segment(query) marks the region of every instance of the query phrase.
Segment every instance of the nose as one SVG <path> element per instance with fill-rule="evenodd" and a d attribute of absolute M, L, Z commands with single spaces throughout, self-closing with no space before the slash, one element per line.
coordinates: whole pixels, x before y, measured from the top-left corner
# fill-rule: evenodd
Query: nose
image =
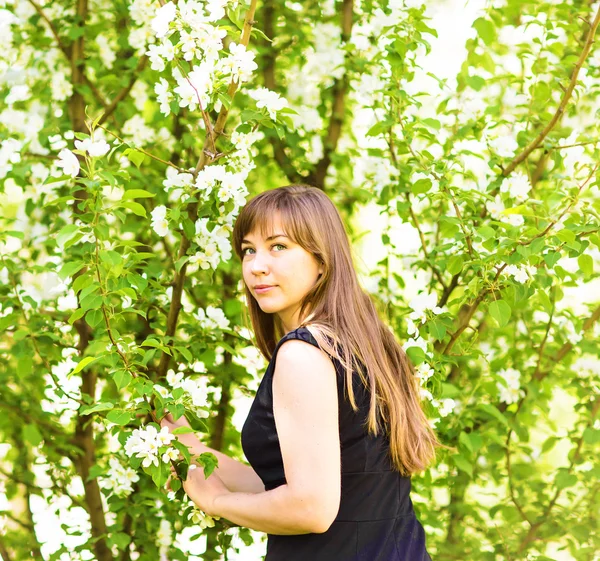
<path fill-rule="evenodd" d="M 254 255 L 252 259 L 251 266 L 251 272 L 255 275 L 266 275 L 268 271 L 267 263 L 267 257 L 263 257 L 258 250 Z"/>

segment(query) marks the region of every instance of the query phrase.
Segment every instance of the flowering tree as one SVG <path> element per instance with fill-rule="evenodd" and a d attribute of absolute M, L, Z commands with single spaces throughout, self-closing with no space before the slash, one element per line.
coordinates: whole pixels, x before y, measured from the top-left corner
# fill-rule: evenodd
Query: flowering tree
<path fill-rule="evenodd" d="M 414 362 L 428 412 L 442 440 L 455 449 L 413 482 L 415 508 L 428 533 L 428 548 L 436 559 L 552 559 L 550 552 L 565 548 L 573 559 L 594 559 L 600 546 L 597 517 L 600 386 L 596 338 L 600 307 L 591 290 L 597 277 L 600 210 L 596 114 L 600 106 L 600 51 L 594 42 L 600 19 L 600 3 L 494 0 L 475 20 L 462 67 L 452 86 L 419 68 L 436 34 L 420 1 L 291 3 L 272 0 L 246 3 L 223 0 L 164 2 L 73 3 L 15 0 L 0 7 L 1 74 L 0 171 L 2 182 L 0 236 L 1 406 L 3 522 L 0 553 L 4 559 L 186 559 L 190 540 L 206 534 L 206 559 L 218 559 L 257 538 L 250 531 L 204 515 L 187 500 L 177 481 L 164 488 L 172 464 L 184 474 L 194 464 L 187 448 L 157 423 L 165 413 L 187 417 L 203 442 L 240 458 L 239 434 L 231 423 L 234 395 L 250 395 L 264 363 L 252 347 L 229 237 L 234 219 L 250 194 L 288 182 L 306 182 L 326 190 L 344 214 L 358 243 L 355 213 L 365 203 L 376 204 L 382 216 L 385 256 L 367 275 L 365 285 Z M 35 515 L 43 506 L 71 536 L 51 550 Z M 560 432 L 553 410 L 557 399 L 572 400 L 571 426 Z M 195 459 L 207 475 L 216 467 L 216 457 L 206 453 Z"/>

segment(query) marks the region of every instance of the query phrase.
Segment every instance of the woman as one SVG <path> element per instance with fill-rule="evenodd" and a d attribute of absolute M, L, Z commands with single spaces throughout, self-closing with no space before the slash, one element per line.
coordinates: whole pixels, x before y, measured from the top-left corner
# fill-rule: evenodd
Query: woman
<path fill-rule="evenodd" d="M 331 200 L 319 189 L 300 184 L 265 191 L 249 201 L 238 216 L 233 232 L 234 250 L 242 262 L 246 299 L 258 347 L 269 363 L 241 433 L 243 450 L 251 468 L 184 435 L 179 436 L 198 453 L 211 450 L 219 460 L 219 468 L 206 481 L 201 470 L 191 470 L 183 488 L 204 512 L 268 534 L 266 561 L 428 561 L 424 531 L 415 515 L 410 497 L 411 475 L 427 468 L 435 458 L 435 447 L 441 447 L 421 408 L 419 387 L 408 359 L 391 332 L 380 319 L 370 297 L 359 287 L 349 241 L 340 215 Z M 173 428 L 178 424 L 164 420 L 162 424 Z"/>

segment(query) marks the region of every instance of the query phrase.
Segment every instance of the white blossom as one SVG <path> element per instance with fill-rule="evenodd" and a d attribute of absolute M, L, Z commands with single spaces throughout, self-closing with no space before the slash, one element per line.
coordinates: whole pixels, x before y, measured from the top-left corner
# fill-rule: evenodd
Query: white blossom
<path fill-rule="evenodd" d="M 427 320 L 426 311 L 429 310 L 438 315 L 443 313 L 443 309 L 437 306 L 437 295 L 433 293 L 428 294 L 424 293 L 413 298 L 409 304 L 409 307 L 414 311 L 409 314 L 409 318 L 413 320 L 419 320 L 423 323 Z"/>
<path fill-rule="evenodd" d="M 208 528 L 211 528 L 215 526 L 214 520 L 218 520 L 221 518 L 217 516 L 212 517 L 202 511 L 198 508 L 194 507 L 188 517 L 191 522 L 199 526 L 201 530 Z"/>
<path fill-rule="evenodd" d="M 170 102 L 173 98 L 173 94 L 169 90 L 169 84 L 164 78 L 160 78 L 159 82 L 155 84 L 154 90 L 157 96 L 157 100 L 160 105 L 160 110 L 163 115 L 167 116 L 171 113 Z M 174 169 L 169 166 L 166 170 Z"/>
<path fill-rule="evenodd" d="M 80 166 L 79 161 L 74 153 L 67 149 L 62 149 L 59 154 L 59 160 L 56 165 L 60 168 L 62 168 L 65 175 L 68 175 L 72 177 L 76 177 L 80 170 Z"/>
<path fill-rule="evenodd" d="M 288 105 L 287 100 L 275 92 L 266 88 L 261 88 L 249 92 L 249 94 L 256 102 L 257 108 L 266 108 L 272 120 L 276 120 L 276 112 L 279 111 Z"/>
<path fill-rule="evenodd" d="M 502 182 L 500 189 L 502 193 L 509 193 L 510 198 L 515 198 L 517 201 L 522 202 L 526 200 L 528 194 L 531 189 L 531 185 L 528 176 L 521 172 L 516 172 L 511 175 Z"/>
<path fill-rule="evenodd" d="M 229 46 L 230 55 L 220 60 L 217 68 L 227 75 L 231 74 L 232 81 L 239 83 L 247 82 L 251 78 L 252 72 L 258 68 L 257 64 L 254 62 L 255 54 L 247 50 L 243 44 L 238 44 L 231 42 Z"/>
<path fill-rule="evenodd" d="M 168 427 L 164 427 L 159 431 L 152 425 L 147 425 L 139 429 L 135 429 L 127 439 L 125 446 L 125 452 L 129 457 L 135 456 L 143 459 L 142 464 L 143 468 L 152 465 L 158 466 L 158 455 L 161 447 L 168 446 L 176 437 L 170 433 Z"/>
<path fill-rule="evenodd" d="M 225 315 L 222 309 L 210 305 L 206 308 L 206 312 L 203 308 L 199 308 L 196 314 L 198 320 L 201 328 L 211 330 L 228 329 L 230 326 L 230 322 Z"/>
<path fill-rule="evenodd" d="M 110 149 L 110 145 L 104 139 L 100 139 L 95 141 L 91 138 L 87 138 L 82 141 L 78 140 L 75 141 L 75 147 L 82 151 L 87 151 L 90 157 L 100 157 L 105 155 Z"/>
<path fill-rule="evenodd" d="M 518 143 L 517 142 L 512 135 L 507 135 L 505 136 L 501 136 L 491 140 L 489 142 L 490 147 L 494 153 L 503 158 L 508 158 L 513 156 L 518 147 Z"/>
<path fill-rule="evenodd" d="M 177 8 L 173 2 L 170 1 L 156 10 L 156 14 L 151 23 L 151 26 L 157 38 L 163 38 L 168 32 L 170 23 L 175 19 Z"/>
<path fill-rule="evenodd" d="M 455 400 L 450 398 L 442 399 L 438 411 L 441 417 L 445 417 L 453 411 L 456 405 Z"/>
<path fill-rule="evenodd" d="M 118 496 L 128 496 L 133 490 L 132 484 L 139 481 L 139 475 L 132 468 L 123 466 L 119 460 L 115 457 L 111 457 L 109 460 L 109 464 L 110 468 L 106 476 L 100 478 L 100 483 L 102 488 L 111 491 Z"/>
<path fill-rule="evenodd" d="M 163 204 L 154 208 L 151 213 L 152 218 L 151 222 L 151 226 L 156 233 L 158 235 L 162 237 L 168 234 L 169 230 L 168 219 L 167 221 L 166 215 L 167 209 Z"/>
<path fill-rule="evenodd" d="M 502 369 L 498 372 L 498 376 L 504 380 L 505 384 L 501 382 L 497 382 L 496 385 L 499 391 L 499 400 L 504 403 L 510 404 L 516 402 L 525 393 L 520 388 L 520 378 L 521 374 L 518 370 L 511 368 Z"/>

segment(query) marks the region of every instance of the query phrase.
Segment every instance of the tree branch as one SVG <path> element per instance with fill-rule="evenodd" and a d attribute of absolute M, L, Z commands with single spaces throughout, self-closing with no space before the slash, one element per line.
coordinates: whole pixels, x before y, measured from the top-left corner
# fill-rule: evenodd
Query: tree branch
<path fill-rule="evenodd" d="M 133 72 L 128 84 L 119 91 L 111 103 L 106 108 L 98 123 L 99 124 L 103 124 L 114 112 L 121 101 L 126 98 L 135 84 L 140 74 L 146 66 L 148 58 L 145 54 L 139 60 L 137 65 Z"/>
<path fill-rule="evenodd" d="M 555 491 L 554 495 L 550 501 L 541 517 L 530 527 L 525 537 L 520 544 L 517 553 L 520 554 L 526 549 L 528 545 L 536 539 L 538 530 L 548 518 L 558 499 L 561 494 L 563 489 L 560 488 Z M 571 473 L 577 461 L 580 457 L 583 444 L 585 430 L 592 426 L 600 408 L 600 397 L 597 397 L 592 408 L 590 418 L 576 443 L 575 452 L 572 457 L 566 472 Z"/>
<path fill-rule="evenodd" d="M 166 338 L 172 338 L 176 332 L 187 268 L 187 263 L 184 263 L 179 272 L 176 271 L 173 283 L 173 291 L 167 319 L 167 324 L 165 334 Z M 196 167 L 193 173 L 194 177 L 207 165 L 213 161 L 213 157 L 207 154 L 207 149 L 212 143 L 216 144 L 217 140 L 223 132 L 229 111 L 223 104 L 214 128 L 214 138 L 206 137 L 203 149 Z M 250 6 L 246 14 L 240 44 L 248 45 L 253 24 L 257 4 L 257 0 L 251 0 Z M 157 371 L 157 381 L 165 376 L 168 369 L 171 357 L 163 351 Z M 186 255 L 187 251 L 191 245 L 191 241 L 183 232 L 178 254 L 178 260 Z M 192 203 L 188 208 L 188 217 L 194 225 L 198 219 L 198 203 Z M 237 83 L 232 81 L 229 86 L 228 95 L 232 102 L 238 87 Z"/>
<path fill-rule="evenodd" d="M 550 121 L 546 126 L 538 135 L 519 155 L 514 158 L 506 168 L 502 171 L 502 175 L 507 176 L 522 162 L 528 157 L 530 153 L 538 147 L 557 123 L 565 111 L 568 103 L 576 84 L 578 75 L 591 49 L 596 31 L 600 22 L 600 8 L 599 8 L 587 34 L 583 49 L 572 73 L 569 85 L 566 90 L 559 106 L 556 112 Z"/>
<path fill-rule="evenodd" d="M 310 175 L 307 182 L 322 189 L 324 188 L 324 184 L 331 161 L 331 157 L 336 150 L 339 139 L 341 135 L 344 122 L 345 110 L 345 100 L 349 84 L 348 74 L 346 71 L 341 79 L 336 79 L 332 87 L 333 93 L 332 109 L 327 132 L 323 139 L 323 156 L 317 164 L 315 169 Z M 341 37 L 343 43 L 347 43 L 351 36 L 353 21 L 353 0 L 343 0 L 342 13 L 342 32 Z"/>
<path fill-rule="evenodd" d="M 285 152 L 285 143 L 275 134 L 268 137 L 273 150 L 273 154 L 276 161 L 290 183 L 301 183 L 307 180 L 298 173 L 290 159 Z M 266 52 L 264 56 L 263 75 L 264 84 L 267 89 L 275 91 L 277 89 L 275 77 L 275 70 L 277 55 L 277 51 L 268 40 L 264 40 L 264 45 Z M 275 12 L 273 0 L 265 0 L 262 12 L 264 21 L 263 30 L 266 36 L 273 40 L 275 39 L 275 28 L 273 21 Z"/>

